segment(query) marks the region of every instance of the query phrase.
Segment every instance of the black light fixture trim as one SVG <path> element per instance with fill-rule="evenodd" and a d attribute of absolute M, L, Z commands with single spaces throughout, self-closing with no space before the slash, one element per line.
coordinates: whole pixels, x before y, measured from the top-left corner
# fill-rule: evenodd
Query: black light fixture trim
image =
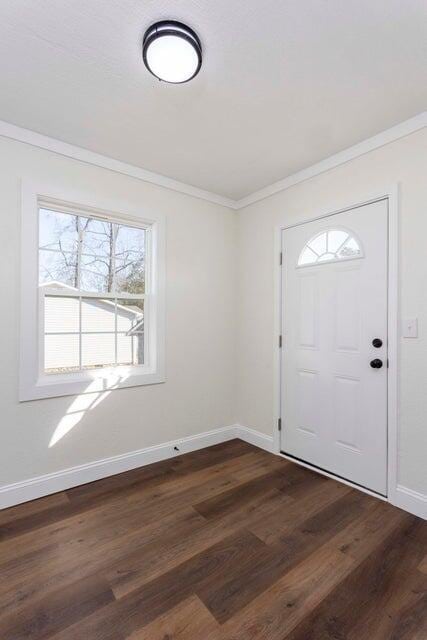
<path fill-rule="evenodd" d="M 163 20 L 155 23 L 148 28 L 144 34 L 142 52 L 144 63 L 149 72 L 161 81 L 173 84 L 180 84 L 188 82 L 194 78 L 199 72 L 202 65 L 202 48 L 200 40 L 196 33 L 189 27 L 183 23 L 172 20 Z M 147 52 L 150 45 L 157 39 L 164 36 L 173 36 L 181 38 L 191 44 L 197 55 L 198 60 L 198 64 L 195 71 L 192 76 L 187 79 L 180 82 L 171 82 L 163 79 L 156 75 L 151 69 L 147 60 Z"/>

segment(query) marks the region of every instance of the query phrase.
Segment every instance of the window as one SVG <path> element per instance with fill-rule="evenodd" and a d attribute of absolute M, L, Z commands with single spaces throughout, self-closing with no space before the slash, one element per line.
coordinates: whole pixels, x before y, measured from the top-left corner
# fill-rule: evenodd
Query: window
<path fill-rule="evenodd" d="M 345 230 L 336 228 L 324 231 L 309 240 L 301 252 L 298 261 L 298 267 L 309 266 L 320 263 L 326 263 L 363 257 L 362 249 L 360 244 L 352 234 Z"/>
<path fill-rule="evenodd" d="M 51 374 L 122 365 L 143 365 L 146 359 L 144 352 L 144 314 L 146 258 L 148 254 L 148 234 L 146 229 L 41 207 L 39 211 L 39 287 L 44 299 L 43 305 L 44 325 L 44 372 Z"/>
<path fill-rule="evenodd" d="M 23 344 L 21 350 L 21 400 L 159 382 L 163 381 L 162 266 L 160 262 L 162 243 L 160 221 L 148 221 L 69 204 L 32 193 L 32 207 L 24 197 L 23 207 L 24 225 L 23 256 L 30 254 L 33 259 L 23 260 L 22 305 Z M 37 300 L 37 308 L 30 306 L 30 300 Z M 38 292 L 36 297 L 33 293 L 34 285 Z M 33 271 L 38 274 L 36 282 Z"/>

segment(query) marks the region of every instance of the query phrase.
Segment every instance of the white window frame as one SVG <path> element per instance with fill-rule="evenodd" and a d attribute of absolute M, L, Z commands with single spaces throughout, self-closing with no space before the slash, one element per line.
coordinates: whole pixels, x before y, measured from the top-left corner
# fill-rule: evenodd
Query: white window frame
<path fill-rule="evenodd" d="M 119 388 L 161 383 L 165 381 L 165 221 L 163 213 L 146 216 L 143 207 L 139 210 L 129 203 L 109 198 L 104 199 L 86 191 L 24 181 L 22 185 L 21 234 L 21 299 L 20 322 L 20 374 L 19 397 L 20 401 L 113 390 Z M 148 235 L 149 258 L 146 264 L 146 292 L 144 297 L 145 351 L 146 358 L 143 365 L 121 365 L 60 374 L 44 373 L 44 296 L 53 293 L 66 295 L 66 290 L 42 292 L 39 288 L 39 210 L 41 205 L 60 210 L 71 209 L 77 214 L 97 217 L 121 224 L 145 228 Z M 90 293 L 82 293 L 82 297 L 91 297 Z"/>

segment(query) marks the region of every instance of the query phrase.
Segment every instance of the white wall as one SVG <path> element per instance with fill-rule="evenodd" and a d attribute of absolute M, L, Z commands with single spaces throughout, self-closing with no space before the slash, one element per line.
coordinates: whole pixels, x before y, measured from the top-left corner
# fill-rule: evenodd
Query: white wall
<path fill-rule="evenodd" d="M 235 213 L 229 209 L 21 143 L 0 138 L 0 229 L 2 241 L 0 264 L 1 313 L 0 318 L 0 486 L 239 422 L 271 437 L 274 425 L 274 260 L 274 234 L 276 227 L 313 217 L 317 211 L 334 210 L 360 200 L 396 182 L 400 187 L 401 316 L 419 318 L 420 339 L 401 341 L 399 483 L 416 492 L 427 494 L 426 452 L 427 448 L 427 295 L 423 294 L 427 277 L 427 130 L 422 130 Z M 104 397 L 68 397 L 18 403 L 20 181 L 27 178 L 67 185 L 128 201 L 147 215 L 152 211 L 165 212 L 167 219 L 167 330 L 166 334 L 167 380 L 165 384 L 117 390 Z M 51 439 L 63 423 L 76 425 L 50 448 Z"/>
<path fill-rule="evenodd" d="M 2 242 L 0 265 L 1 312 L 0 323 L 1 384 L 0 389 L 0 486 L 228 425 L 235 423 L 235 242 L 236 218 L 229 209 L 77 161 L 12 140 L 0 139 L 0 235 Z M 20 183 L 24 179 L 76 186 L 89 194 L 94 191 L 141 208 L 142 216 L 154 211 L 166 213 L 167 271 L 166 363 L 167 383 L 112 391 L 108 396 L 97 398 L 86 394 L 77 399 L 71 396 L 23 403 L 18 403 L 18 343 L 20 239 Z M 48 446 L 58 426 L 75 422 L 76 416 L 69 416 L 70 411 L 77 413 L 78 420 L 73 428 L 53 445 Z M 85 409 L 91 401 L 94 405 L 91 410 Z"/>
<path fill-rule="evenodd" d="M 274 423 L 274 316 L 273 311 L 274 289 L 274 231 L 279 226 L 304 220 L 326 210 L 332 211 L 359 201 L 395 183 L 400 183 L 400 305 L 401 317 L 419 317 L 419 339 L 401 339 L 401 366 L 399 378 L 400 404 L 400 425 L 398 482 L 405 487 L 427 495 L 427 295 L 425 291 L 427 279 L 427 129 L 422 130 L 245 208 L 238 213 L 238 274 L 239 296 L 238 329 L 237 412 L 239 423 L 271 435 L 276 427 Z"/>

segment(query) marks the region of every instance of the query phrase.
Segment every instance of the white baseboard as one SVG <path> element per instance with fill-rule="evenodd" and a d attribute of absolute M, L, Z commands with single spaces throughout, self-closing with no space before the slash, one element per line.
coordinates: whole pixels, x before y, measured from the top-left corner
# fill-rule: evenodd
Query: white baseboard
<path fill-rule="evenodd" d="M 396 506 L 423 519 L 427 520 L 427 495 L 421 493 L 400 485 L 398 485 L 394 494 L 393 503 Z"/>
<path fill-rule="evenodd" d="M 242 440 L 247 442 L 259 448 L 261 448 L 273 454 L 273 438 L 251 428 L 240 425 L 236 425 L 235 428 L 236 436 Z"/>
<path fill-rule="evenodd" d="M 154 446 L 81 465 L 0 487 L 0 509 L 2 509 L 74 487 L 126 471 L 164 460 L 178 455 L 214 445 L 241 436 L 237 434 L 237 424 L 217 429 Z M 173 448 L 178 446 L 178 452 Z"/>
<path fill-rule="evenodd" d="M 253 429 L 235 424 L 158 445 L 81 465 L 0 487 L 0 510 L 9 507 L 113 475 L 167 459 L 175 456 L 218 444 L 236 438 L 240 439 L 266 451 L 274 453 L 273 438 Z M 427 496 L 423 494 L 399 485 L 394 493 L 393 501 L 394 505 L 419 517 L 427 520 Z"/>

